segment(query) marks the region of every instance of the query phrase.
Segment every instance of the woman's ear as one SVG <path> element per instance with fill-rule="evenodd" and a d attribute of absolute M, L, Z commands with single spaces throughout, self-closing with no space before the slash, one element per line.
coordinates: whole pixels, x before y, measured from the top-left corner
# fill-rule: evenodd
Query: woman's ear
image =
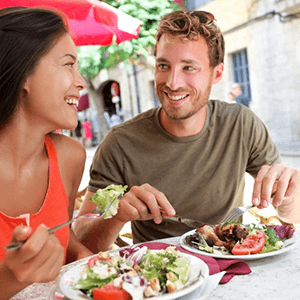
<path fill-rule="evenodd" d="M 213 84 L 215 84 L 219 83 L 222 78 L 222 76 L 224 69 L 224 64 L 222 63 L 218 64 L 214 69 Z"/>
<path fill-rule="evenodd" d="M 24 97 L 28 94 L 29 90 L 29 84 L 28 79 L 27 79 L 24 84 L 23 86 L 22 93 L 22 97 Z"/>

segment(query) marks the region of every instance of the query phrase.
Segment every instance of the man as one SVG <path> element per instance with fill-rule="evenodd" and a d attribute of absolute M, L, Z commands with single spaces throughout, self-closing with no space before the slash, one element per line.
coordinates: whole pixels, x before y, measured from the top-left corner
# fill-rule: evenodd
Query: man
<path fill-rule="evenodd" d="M 238 83 L 234 83 L 232 86 L 231 90 L 228 94 L 228 97 L 227 102 L 230 103 L 237 103 L 236 98 L 240 95 L 242 94 L 242 85 Z"/>
<path fill-rule="evenodd" d="M 239 83 L 234 83 L 232 86 L 231 92 L 235 97 L 235 98 L 242 94 L 242 85 Z"/>
<path fill-rule="evenodd" d="M 232 94 L 234 98 L 234 102 L 231 103 L 240 103 L 246 106 L 247 107 L 249 107 L 249 99 L 243 96 L 242 91 L 243 91 L 243 87 L 242 84 L 238 83 L 234 83 L 232 86 L 232 88 L 230 94 Z"/>
<path fill-rule="evenodd" d="M 228 96 L 227 102 L 230 103 L 236 103 L 235 99 L 235 95 L 231 92 L 230 93 L 229 91 Z"/>
<path fill-rule="evenodd" d="M 252 203 L 261 208 L 267 207 L 271 202 L 277 208 L 279 216 L 287 222 L 295 223 L 300 222 L 299 185 L 299 172 L 285 167 L 281 162 L 280 156 L 263 123 L 246 107 L 215 100 L 208 100 L 212 86 L 220 81 L 223 73 L 224 43 L 223 37 L 215 22 L 212 14 L 199 11 L 175 11 L 163 17 L 159 25 L 155 53 L 156 59 L 155 82 L 157 95 L 161 103 L 161 107 L 152 109 L 112 129 L 97 150 L 91 167 L 88 191 L 80 211 L 80 215 L 93 211 L 96 207 L 88 198 L 99 189 L 111 184 L 128 185 L 128 191 L 120 202 L 118 215 L 109 220 L 81 220 L 76 223 L 75 229 L 80 239 L 94 252 L 104 249 L 112 243 L 125 223 L 131 221 L 134 243 L 172 236 L 179 236 L 191 229 L 187 226 L 168 219 L 163 219 L 164 215 L 172 216 L 176 213 L 181 216 L 209 223 L 218 224 L 232 208 L 241 204 L 240 196 L 243 191 L 244 175 L 246 171 L 256 178 Z M 97 238 L 102 230 L 108 230 L 110 238 L 105 242 Z M 271 201 L 271 195 L 275 191 L 275 197 Z"/>

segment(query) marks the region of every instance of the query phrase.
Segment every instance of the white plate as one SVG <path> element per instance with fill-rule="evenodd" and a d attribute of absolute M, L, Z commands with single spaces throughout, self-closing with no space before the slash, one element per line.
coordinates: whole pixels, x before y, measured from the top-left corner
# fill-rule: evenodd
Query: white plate
<path fill-rule="evenodd" d="M 182 248 L 189 251 L 194 253 L 212 257 L 217 258 L 227 259 L 248 260 L 253 260 L 270 257 L 282 254 L 295 248 L 297 243 L 299 242 L 299 238 L 297 234 L 296 233 L 290 238 L 284 241 L 284 246 L 283 248 L 276 251 L 258 254 L 244 255 L 221 254 L 217 253 L 210 253 L 203 251 L 197 249 L 189 245 L 185 240 L 186 236 L 191 235 L 195 233 L 195 230 L 191 230 L 180 237 L 180 241 L 179 242 Z"/>
<path fill-rule="evenodd" d="M 183 296 L 193 291 L 202 285 L 209 276 L 209 270 L 207 265 L 200 259 L 192 255 L 184 253 L 180 253 L 180 256 L 190 258 L 192 268 L 190 272 L 190 277 L 186 285 L 183 289 L 173 293 L 169 294 L 165 294 L 160 296 L 148 298 L 143 299 L 164 300 L 168 300 L 175 299 L 179 297 Z M 59 287 L 62 293 L 70 299 L 74 300 L 78 300 L 87 299 L 91 300 L 92 298 L 87 296 L 79 290 L 73 289 L 72 286 L 75 283 L 80 279 L 80 274 L 85 265 L 86 265 L 89 258 L 88 258 L 78 265 L 68 270 L 61 278 L 59 282 Z M 198 277 L 200 271 L 202 272 L 203 278 L 201 275 L 197 281 L 189 286 L 188 284 L 192 281 Z M 156 251 L 155 249 L 151 251 Z"/>

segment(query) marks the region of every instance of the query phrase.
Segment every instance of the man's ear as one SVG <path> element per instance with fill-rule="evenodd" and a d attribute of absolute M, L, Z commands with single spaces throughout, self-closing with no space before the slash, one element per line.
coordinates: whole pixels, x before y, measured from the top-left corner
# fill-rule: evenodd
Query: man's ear
<path fill-rule="evenodd" d="M 222 78 L 222 76 L 224 69 L 224 65 L 225 64 L 221 63 L 219 64 L 215 67 L 213 73 L 214 71 L 213 78 L 213 84 L 215 84 L 219 83 Z"/>

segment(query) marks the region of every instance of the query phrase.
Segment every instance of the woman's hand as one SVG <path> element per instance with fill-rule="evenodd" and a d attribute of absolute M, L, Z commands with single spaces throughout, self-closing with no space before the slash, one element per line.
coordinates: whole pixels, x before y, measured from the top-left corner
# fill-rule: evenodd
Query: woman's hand
<path fill-rule="evenodd" d="M 58 275 L 64 260 L 64 250 L 59 241 L 54 234 L 50 234 L 44 225 L 40 225 L 33 234 L 31 228 L 24 226 L 19 226 L 14 229 L 13 236 L 11 242 L 25 242 L 20 249 L 12 250 L 7 250 L 6 255 L 3 261 L 3 267 L 5 267 L 9 270 L 11 275 L 14 277 L 16 282 L 29 284 L 34 283 L 47 282 L 53 280 Z"/>

